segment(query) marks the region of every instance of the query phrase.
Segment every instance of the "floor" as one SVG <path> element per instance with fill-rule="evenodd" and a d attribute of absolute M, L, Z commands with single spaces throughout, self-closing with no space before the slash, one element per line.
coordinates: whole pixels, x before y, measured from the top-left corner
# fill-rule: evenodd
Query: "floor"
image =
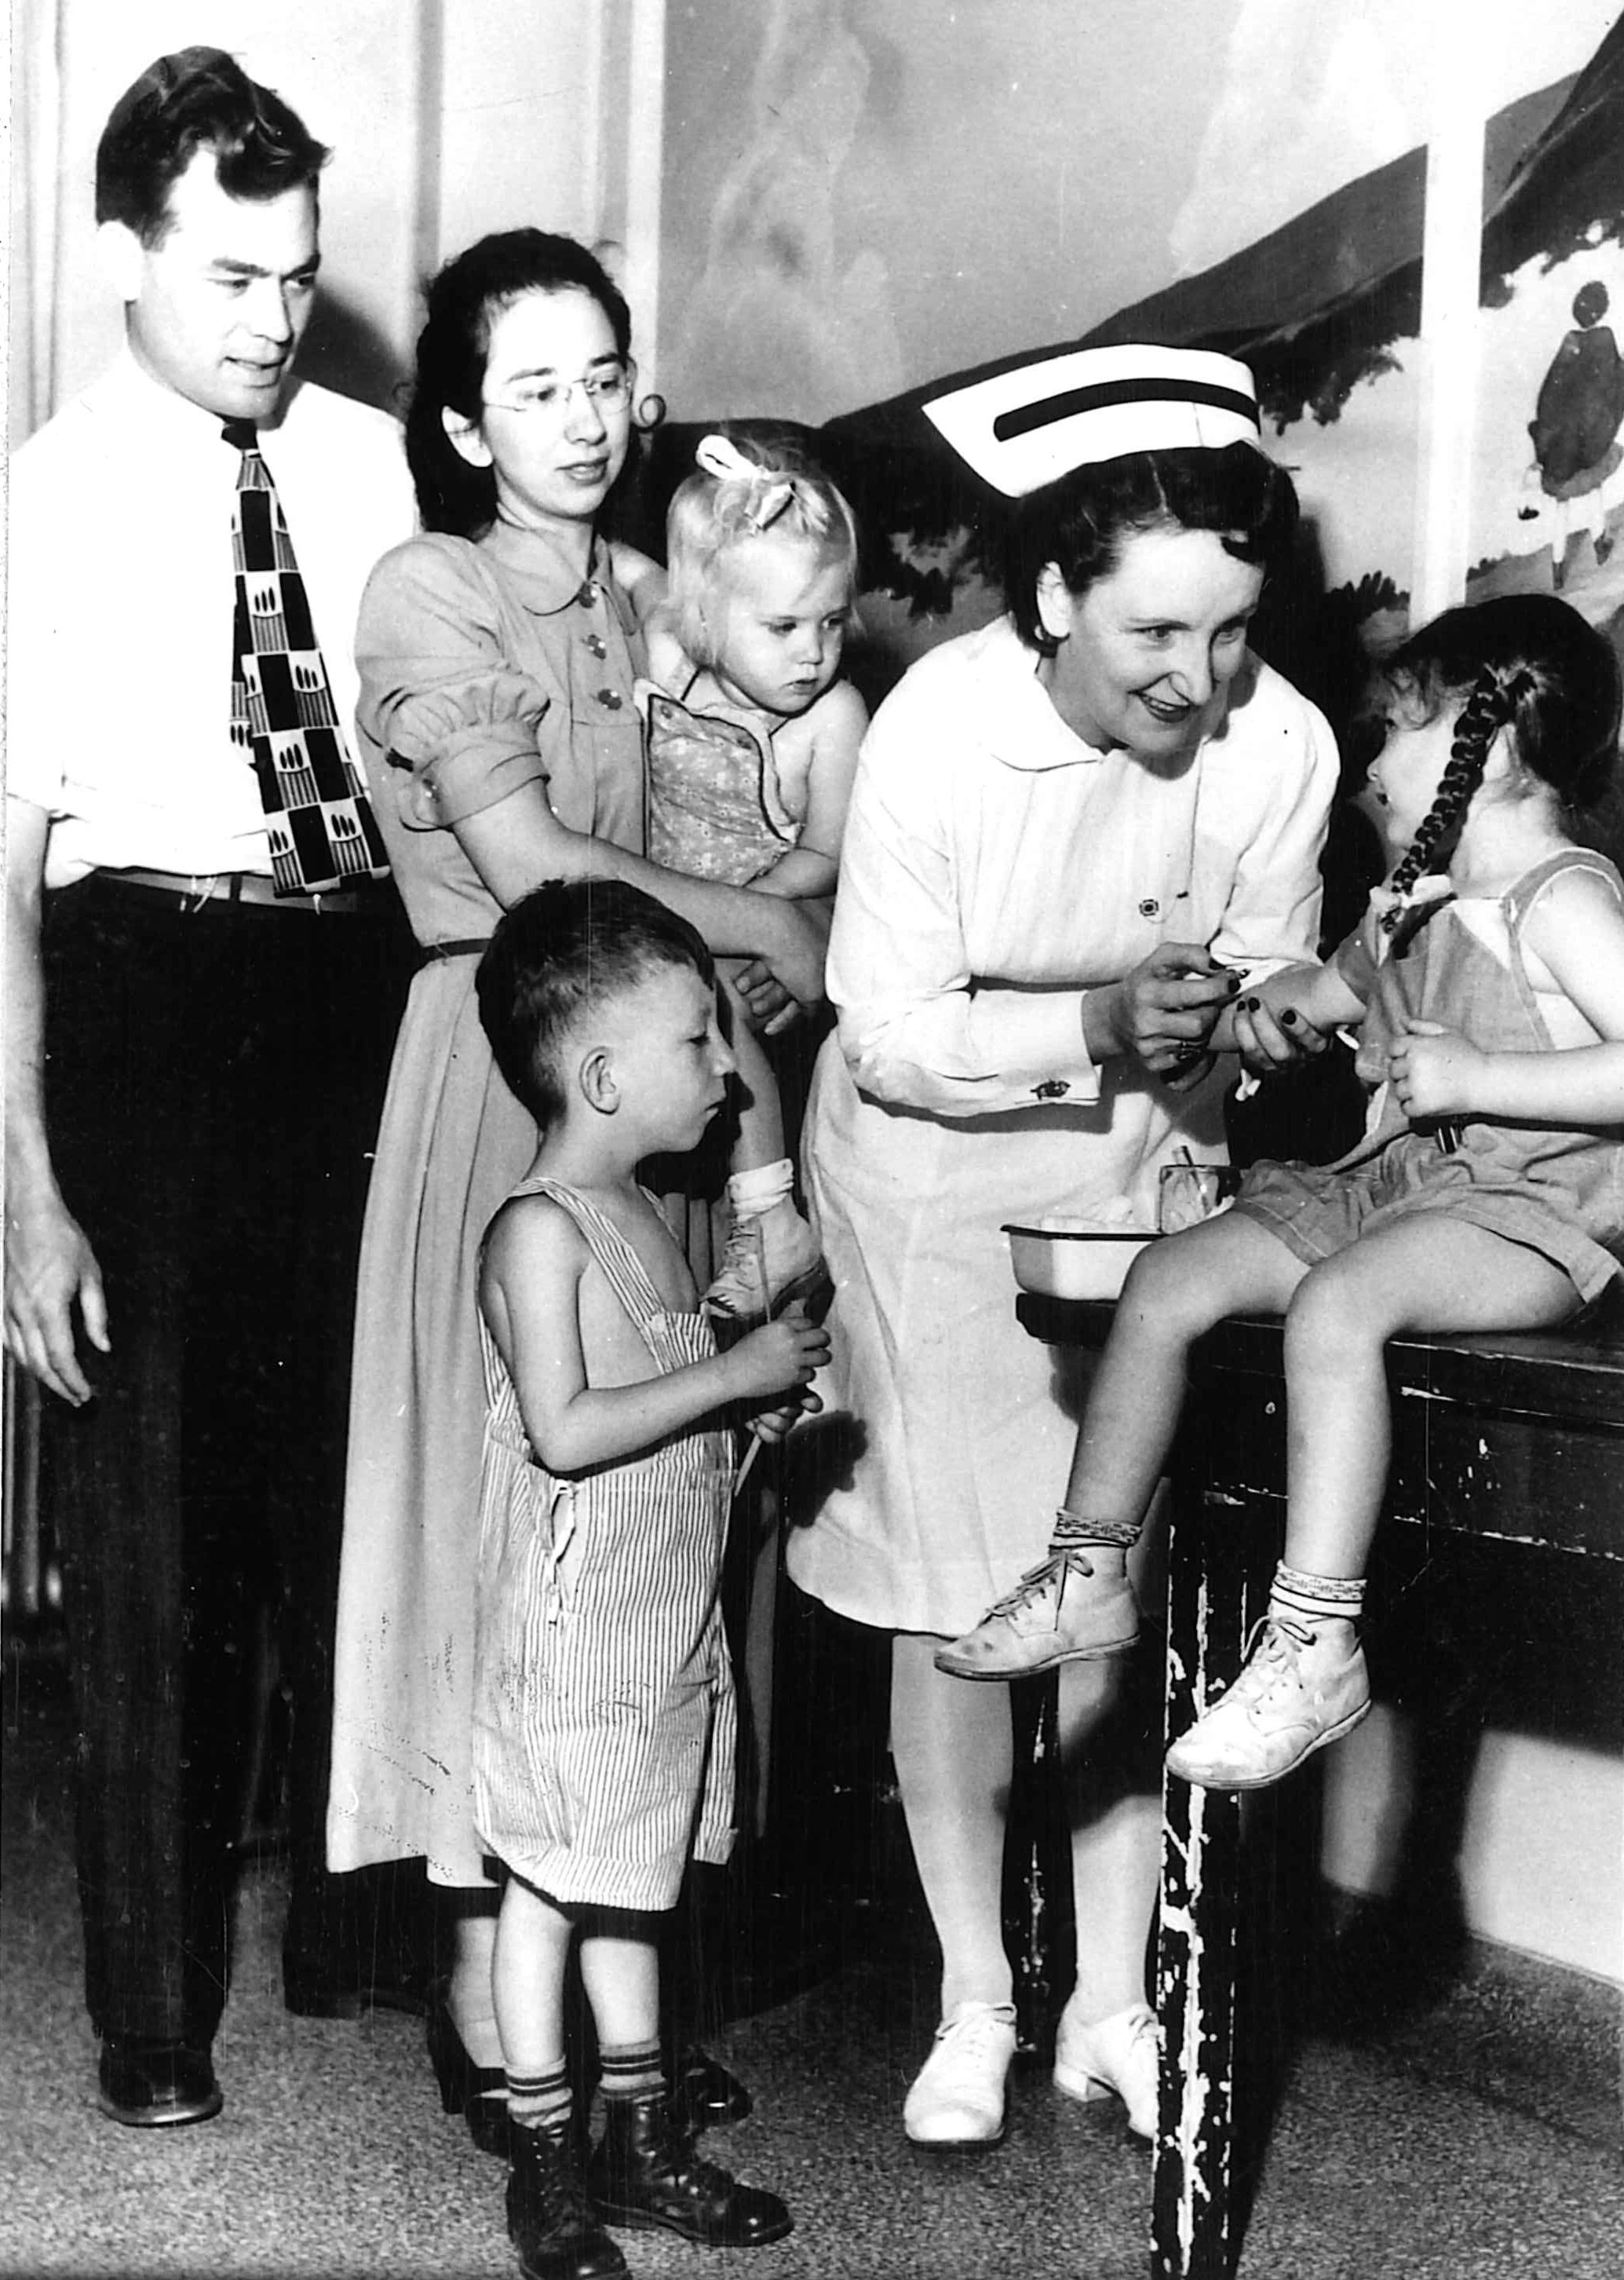
<path fill-rule="evenodd" d="M 389 2275 L 494 2280 L 516 2269 L 503 2229 L 503 2170 L 443 2116 L 422 2055 L 420 2022 L 379 2011 L 349 2025 L 293 2019 L 281 2008 L 276 1965 L 282 1888 L 273 1857 L 248 1872 L 241 1896 L 238 1971 L 216 2058 L 227 2103 L 214 2123 L 158 2133 L 118 2129 L 95 2110 L 93 2047 L 81 2007 L 79 1940 L 66 1818 L 72 1737 L 58 1666 L 37 1655 L 5 1663 L 0 2020 L 6 2060 L 0 2099 L 0 2272 L 24 2274 Z M 1613 2280 L 1624 2270 L 1620 1990 L 1469 1944 L 1400 1981 L 1371 1967 L 1393 1954 L 1361 1920 L 1344 1927 L 1315 2029 L 1297 2051 L 1259 2175 L 1241 2280 L 1497 2280 L 1498 2275 Z M 1149 2154 L 1110 2110 L 1065 2101 L 1038 2068 L 1017 2076 L 1006 2145 L 981 2157 L 926 2159 L 903 2140 L 897 2109 L 934 2024 L 929 1945 L 908 1889 L 908 1866 L 881 1791 L 866 1876 L 827 1912 L 823 1971 L 726 2028 L 716 2048 L 756 2091 L 757 2114 L 707 2142 L 711 2153 L 789 2201 L 797 2228 L 784 2244 L 731 2256 L 643 2234 L 623 2242 L 635 2275 L 750 2274 L 750 2280 L 1039 2280 L 1053 2274 L 1120 2280 L 1148 2272 Z"/>

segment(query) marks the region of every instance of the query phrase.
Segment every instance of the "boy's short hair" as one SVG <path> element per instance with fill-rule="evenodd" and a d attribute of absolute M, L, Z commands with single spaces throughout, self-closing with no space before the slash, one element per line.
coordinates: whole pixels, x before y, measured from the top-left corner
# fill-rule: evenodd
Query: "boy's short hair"
<path fill-rule="evenodd" d="M 793 437 L 737 433 L 724 427 L 715 431 L 735 452 L 741 472 L 721 477 L 701 467 L 686 478 L 672 497 L 666 521 L 667 609 L 676 640 L 694 664 L 711 669 L 720 662 L 716 643 L 725 559 L 733 546 L 768 530 L 804 538 L 820 550 L 823 558 L 847 568 L 854 597 L 858 580 L 858 535 L 851 507 L 835 484 L 808 458 Z M 849 631 L 858 631 L 854 612 Z"/>
<path fill-rule="evenodd" d="M 214 152 L 218 182 L 227 196 L 251 202 L 266 202 L 299 186 L 314 186 L 330 154 L 275 91 L 254 82 L 230 55 L 219 48 L 195 46 L 157 58 L 120 96 L 109 116 L 96 150 L 95 201 L 96 220 L 125 224 L 149 250 L 160 244 L 171 226 L 170 198 L 173 187 L 201 148 Z"/>
<path fill-rule="evenodd" d="M 688 921 L 642 890 L 612 880 L 550 881 L 532 890 L 502 917 L 480 962 L 475 982 L 480 1017 L 498 1068 L 513 1093 L 544 1130 L 563 1114 L 568 1098 L 563 1050 L 582 1017 L 660 971 L 686 966 L 709 985 L 714 982 L 714 961 L 701 936 Z"/>

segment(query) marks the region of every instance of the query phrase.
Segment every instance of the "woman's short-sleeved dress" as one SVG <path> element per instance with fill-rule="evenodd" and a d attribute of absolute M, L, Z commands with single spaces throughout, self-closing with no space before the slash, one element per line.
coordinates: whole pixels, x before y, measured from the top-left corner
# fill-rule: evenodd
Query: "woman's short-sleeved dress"
<path fill-rule="evenodd" d="M 632 691 L 643 662 L 629 607 L 601 554 L 584 583 L 543 537 L 499 523 L 477 543 L 426 534 L 386 555 L 367 585 L 358 632 L 358 742 L 396 883 L 427 959 L 413 982 L 393 1062 L 369 1196 L 359 1271 L 336 1656 L 327 1860 L 335 1870 L 422 1855 L 435 1881 L 466 1886 L 484 1880 L 472 1812 L 471 1708 L 483 1393 L 474 1280 L 477 1249 L 491 1215 L 530 1167 L 535 1128 L 495 1069 L 473 1000 L 477 952 L 501 913 L 450 828 L 532 782 L 544 782 L 552 810 L 566 827 L 640 854 L 644 832 L 641 728 Z"/>

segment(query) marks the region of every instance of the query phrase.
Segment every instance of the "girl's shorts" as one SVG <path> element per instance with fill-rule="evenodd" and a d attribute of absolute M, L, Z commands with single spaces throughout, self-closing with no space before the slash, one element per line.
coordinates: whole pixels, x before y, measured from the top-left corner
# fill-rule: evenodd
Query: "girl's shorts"
<path fill-rule="evenodd" d="M 1580 1300 L 1589 1304 L 1621 1272 L 1611 1252 L 1523 1185 L 1483 1184 L 1474 1175 L 1469 1157 L 1443 1153 L 1430 1137 L 1406 1135 L 1389 1144 L 1376 1157 L 1346 1168 L 1264 1161 L 1247 1170 L 1233 1209 L 1264 1226 L 1309 1267 L 1349 1248 L 1362 1236 L 1404 1220 L 1429 1215 L 1473 1224 L 1546 1257 L 1573 1281 Z"/>

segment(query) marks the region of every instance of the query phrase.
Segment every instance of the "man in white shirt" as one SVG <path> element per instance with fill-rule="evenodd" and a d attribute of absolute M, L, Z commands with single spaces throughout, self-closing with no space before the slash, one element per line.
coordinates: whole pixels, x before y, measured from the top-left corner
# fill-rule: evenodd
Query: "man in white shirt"
<path fill-rule="evenodd" d="M 232 1859 L 248 1805 L 244 1745 L 258 1705 L 257 1626 L 268 1605 L 291 1734 L 286 1744 L 293 1889 L 283 1961 L 290 2008 L 353 2015 L 366 1966 L 320 1854 L 354 1247 L 404 969 L 395 912 L 343 742 L 356 697 L 351 635 L 371 564 L 412 528 L 412 486 L 392 420 L 291 377 L 319 268 L 317 178 L 327 155 L 289 107 L 219 50 L 192 49 L 156 62 L 114 105 L 97 152 L 96 213 L 127 310 L 127 346 L 114 367 L 21 447 L 12 470 L 6 958 L 6 1344 L 46 1389 L 45 1487 L 62 1564 L 81 1747 L 78 1845 L 89 2012 L 101 2041 L 100 2105 L 114 2120 L 143 2126 L 209 2119 L 222 2104 L 210 2053 L 227 1983 Z M 290 868 L 285 851 L 300 772 L 336 794 L 335 865 Z M 237 575 L 266 558 L 237 528 L 251 506 L 276 562 L 274 587 Z M 243 629 L 273 591 L 277 643 Z"/>

